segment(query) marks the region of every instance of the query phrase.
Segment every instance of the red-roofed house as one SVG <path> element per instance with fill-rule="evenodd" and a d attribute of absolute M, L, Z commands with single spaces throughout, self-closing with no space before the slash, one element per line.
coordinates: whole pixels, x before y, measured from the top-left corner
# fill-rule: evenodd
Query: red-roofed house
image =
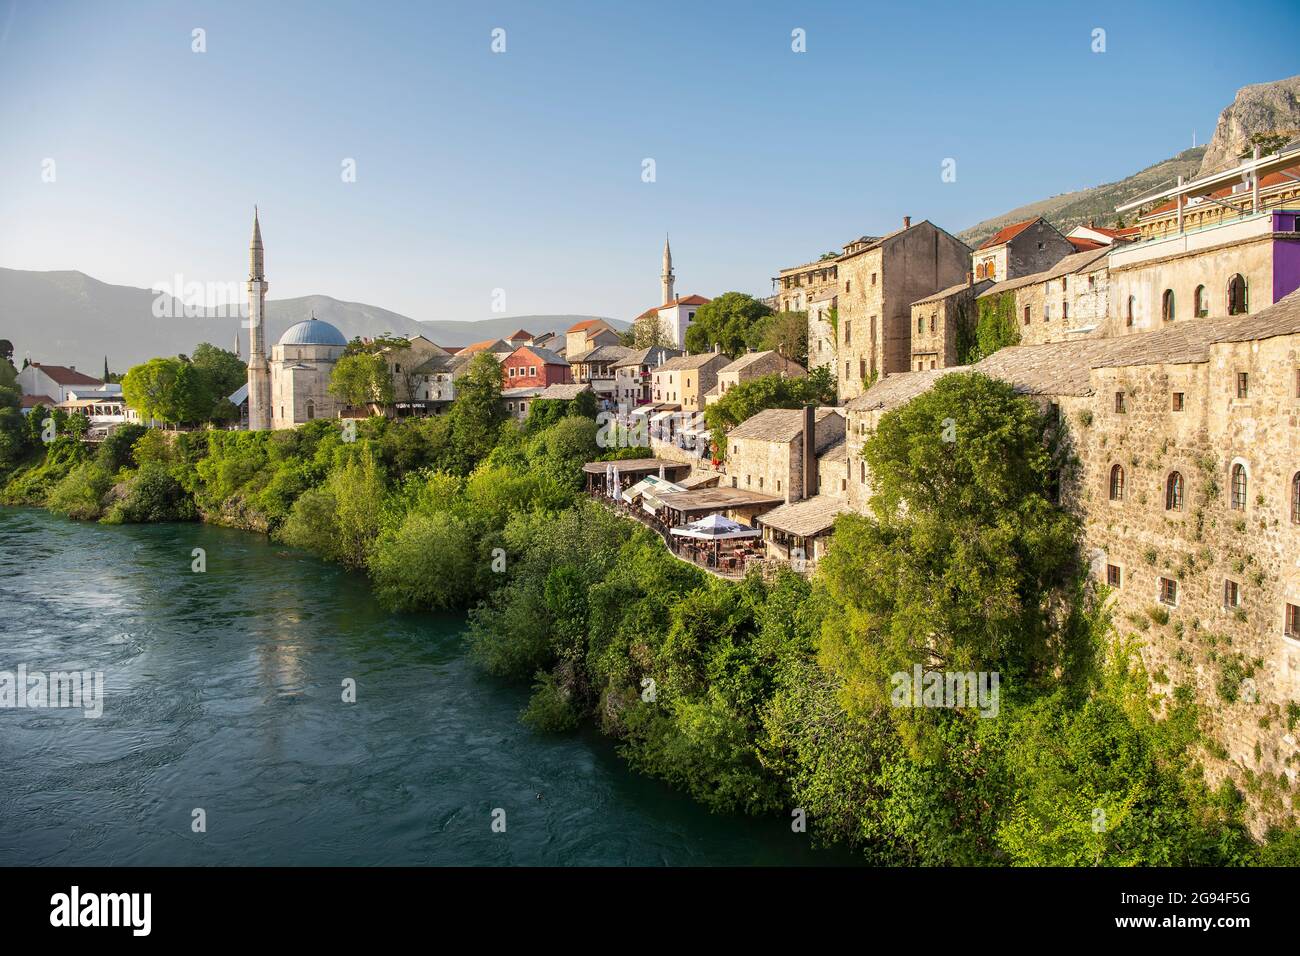
<path fill-rule="evenodd" d="M 999 282 L 1017 278 L 1046 270 L 1066 256 L 1078 251 L 1062 234 L 1041 217 L 1007 225 L 990 237 L 972 253 L 971 260 L 975 280 L 989 279 Z"/>
<path fill-rule="evenodd" d="M 550 350 L 531 346 L 524 346 L 515 350 L 502 363 L 502 379 L 503 389 L 542 388 L 555 384 L 565 384 L 573 382 L 570 365 L 565 358 Z"/>
<path fill-rule="evenodd" d="M 564 355 L 579 355 L 603 344 L 619 344 L 619 335 L 605 320 L 598 318 L 579 321 L 566 330 Z"/>
<path fill-rule="evenodd" d="M 1090 220 L 1087 224 L 1082 224 L 1073 228 L 1065 237 L 1072 241 L 1079 239 L 1088 240 L 1104 245 L 1108 245 L 1118 242 L 1135 241 L 1141 238 L 1141 231 L 1139 227 L 1113 228 L 1096 226 L 1094 222 Z"/>
<path fill-rule="evenodd" d="M 17 382 L 22 393 L 26 395 L 43 396 L 56 403 L 69 400 L 71 392 L 78 391 L 105 390 L 105 384 L 100 380 L 79 372 L 75 368 L 33 362 L 18 373 Z M 111 393 L 120 394 L 120 385 L 106 388 Z"/>

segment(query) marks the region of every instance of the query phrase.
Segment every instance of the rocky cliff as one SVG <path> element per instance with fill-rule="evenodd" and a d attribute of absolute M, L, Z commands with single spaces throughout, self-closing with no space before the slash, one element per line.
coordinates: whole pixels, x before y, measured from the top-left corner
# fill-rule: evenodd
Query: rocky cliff
<path fill-rule="evenodd" d="M 1268 152 L 1300 137 L 1300 75 L 1272 82 L 1245 86 L 1238 91 L 1233 102 L 1221 112 L 1214 135 L 1207 147 L 1200 170 L 1201 175 L 1234 165 L 1258 142 Z"/>

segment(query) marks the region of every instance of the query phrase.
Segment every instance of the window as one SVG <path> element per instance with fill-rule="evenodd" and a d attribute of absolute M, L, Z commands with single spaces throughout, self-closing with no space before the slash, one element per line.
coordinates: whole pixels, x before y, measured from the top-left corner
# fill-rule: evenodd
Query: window
<path fill-rule="evenodd" d="M 1120 567 L 1112 564 L 1107 564 L 1107 585 L 1113 588 L 1120 588 L 1122 585 L 1122 576 Z"/>
<path fill-rule="evenodd" d="M 1112 468 L 1110 473 L 1109 494 L 1110 501 L 1122 501 L 1124 494 L 1124 471 L 1121 465 L 1115 464 Z"/>
<path fill-rule="evenodd" d="M 530 377 L 536 377 L 536 366 L 529 366 L 529 371 L 528 373 Z"/>
<path fill-rule="evenodd" d="M 1122 391 L 1117 391 L 1114 393 L 1115 405 L 1115 412 L 1118 414 L 1122 414 L 1126 413 L 1126 402 L 1125 393 Z"/>
<path fill-rule="evenodd" d="M 1023 312 L 1023 324 L 1027 326 L 1031 321 L 1031 312 L 1029 306 L 1025 306 Z"/>
<path fill-rule="evenodd" d="M 760 476 L 758 480 L 758 485 L 759 489 L 762 489 L 764 485 L 764 477 Z"/>
<path fill-rule="evenodd" d="M 737 488 L 738 484 L 738 478 L 733 476 L 731 479 L 731 488 Z"/>
<path fill-rule="evenodd" d="M 930 364 L 930 368 L 935 370 L 937 361 L 936 359 L 931 359 Z"/>
<path fill-rule="evenodd" d="M 850 371 L 851 365 L 847 360 L 845 363 L 844 376 L 847 381 L 850 377 Z"/>
<path fill-rule="evenodd" d="M 1172 395 L 1172 412 L 1182 412 L 1184 408 L 1185 397 L 1183 392 L 1174 392 Z"/>
<path fill-rule="evenodd" d="M 1206 294 L 1206 289 L 1204 285 L 1198 285 L 1195 291 L 1194 300 L 1194 315 L 1197 317 L 1204 317 L 1208 316 L 1208 302 Z"/>
<path fill-rule="evenodd" d="M 515 367 L 511 366 L 508 370 L 508 377 L 515 377 L 517 371 Z"/>
<path fill-rule="evenodd" d="M 1300 524 L 1300 471 L 1293 476 L 1291 483 L 1291 522 L 1294 524 Z"/>
<path fill-rule="evenodd" d="M 1285 635 L 1293 639 L 1300 639 L 1300 607 L 1290 604 L 1286 604 Z"/>
<path fill-rule="evenodd" d="M 776 489 L 778 492 L 782 492 L 782 483 L 781 479 L 777 479 L 777 485 Z M 762 486 L 762 482 L 760 478 L 760 487 Z"/>
<path fill-rule="evenodd" d="M 1248 398 L 1248 372 L 1238 372 L 1236 378 L 1236 390 L 1238 399 L 1244 399 Z"/>
<path fill-rule="evenodd" d="M 1177 606 L 1177 581 L 1167 578 L 1161 577 L 1159 580 L 1159 599 L 1160 603 L 1170 606 Z"/>
<path fill-rule="evenodd" d="M 930 318 L 929 327 L 929 331 L 933 334 L 936 330 L 936 314 L 932 314 Z"/>
<path fill-rule="evenodd" d="M 868 376 L 867 374 L 866 359 L 859 359 L 859 377 L 865 382 Z"/>
<path fill-rule="evenodd" d="M 314 403 L 309 400 L 306 404 L 306 418 L 309 420 L 313 420 L 315 416 L 315 410 Z"/>
<path fill-rule="evenodd" d="M 1131 328 L 1134 324 L 1136 297 L 1130 296 L 1127 302 L 1126 317 L 1126 326 Z"/>
<path fill-rule="evenodd" d="M 1247 497 L 1247 476 L 1244 464 L 1238 463 L 1233 465 L 1231 472 L 1231 510 L 1245 510 Z"/>
<path fill-rule="evenodd" d="M 1165 321 L 1173 321 L 1175 318 L 1175 299 L 1173 290 L 1167 289 L 1164 293 L 1162 299 L 1162 319 Z"/>
<path fill-rule="evenodd" d="M 917 330 L 918 334 L 924 332 L 924 317 L 918 317 L 917 326 Z"/>
<path fill-rule="evenodd" d="M 1068 320 L 1069 316 L 1069 309 L 1067 301 L 1062 301 L 1062 320 Z"/>
<path fill-rule="evenodd" d="M 1224 583 L 1223 602 L 1224 608 L 1229 610 L 1237 608 L 1240 604 L 1240 593 L 1238 583 L 1229 579 L 1225 579 Z"/>
<path fill-rule="evenodd" d="M 851 280 L 846 279 L 845 286 L 845 292 L 847 293 L 851 291 Z"/>
<path fill-rule="evenodd" d="M 513 412 L 514 408 L 514 402 L 512 401 L 507 402 L 508 411 Z"/>
<path fill-rule="evenodd" d="M 1173 470 L 1167 478 L 1165 508 L 1171 511 L 1183 511 L 1184 483 L 1181 473 Z"/>
<path fill-rule="evenodd" d="M 873 272 L 871 275 L 871 283 L 874 287 L 876 284 L 877 274 Z"/>
<path fill-rule="evenodd" d="M 1228 315 L 1246 314 L 1248 310 L 1247 283 L 1240 274 L 1234 274 L 1229 280 L 1227 288 Z"/>
<path fill-rule="evenodd" d="M 851 320 L 846 319 L 844 323 L 844 344 L 848 347 L 851 343 Z"/>

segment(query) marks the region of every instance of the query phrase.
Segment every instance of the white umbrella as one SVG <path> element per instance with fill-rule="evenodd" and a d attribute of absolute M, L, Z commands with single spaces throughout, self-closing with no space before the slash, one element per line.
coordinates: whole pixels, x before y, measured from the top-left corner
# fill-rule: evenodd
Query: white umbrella
<path fill-rule="evenodd" d="M 612 463 L 608 463 L 606 469 L 606 486 L 605 490 L 607 496 L 612 497 L 616 494 L 613 483 L 614 479 L 614 467 Z"/>
<path fill-rule="evenodd" d="M 661 479 L 666 479 L 665 471 L 665 467 L 662 463 L 659 467 L 659 472 L 658 477 Z"/>
<path fill-rule="evenodd" d="M 613 496 L 617 499 L 621 490 L 621 477 L 617 464 L 613 464 L 612 468 L 613 484 Z"/>

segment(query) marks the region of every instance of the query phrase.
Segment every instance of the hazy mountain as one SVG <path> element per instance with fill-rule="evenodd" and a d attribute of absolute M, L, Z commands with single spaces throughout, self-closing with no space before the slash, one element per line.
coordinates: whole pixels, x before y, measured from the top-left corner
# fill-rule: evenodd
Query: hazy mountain
<path fill-rule="evenodd" d="M 1221 112 L 1213 139 L 1205 146 L 1192 148 L 1117 182 L 1109 183 L 1033 202 L 977 224 L 957 235 L 973 247 L 1004 226 L 1041 215 L 1063 232 L 1094 218 L 1098 226 L 1116 224 L 1115 206 L 1166 186 L 1175 184 L 1179 175 L 1191 178 L 1231 166 L 1260 139 L 1270 151 L 1300 135 L 1300 75 L 1268 83 L 1245 86 L 1238 91 L 1233 102 Z"/>
<path fill-rule="evenodd" d="M 113 371 L 120 371 L 153 356 L 187 353 L 204 340 L 230 350 L 239 335 L 241 356 L 248 358 L 248 334 L 239 316 L 185 316 L 183 305 L 165 298 L 162 318 L 154 314 L 157 295 L 152 290 L 108 284 L 76 271 L 41 272 L 0 268 L 0 338 L 12 340 L 18 365 L 24 357 L 53 364 L 74 365 L 86 373 L 99 375 L 106 355 Z M 375 306 L 341 301 L 322 294 L 267 302 L 268 343 L 274 343 L 288 326 L 314 315 L 337 326 L 347 338 L 392 333 L 402 335 L 421 334 L 440 345 L 455 346 L 508 335 L 521 327 L 534 334 L 565 329 L 574 323 L 595 316 L 559 315 L 501 317 L 478 321 L 419 321 Z M 626 328 L 628 323 L 607 319 L 615 328 Z"/>

